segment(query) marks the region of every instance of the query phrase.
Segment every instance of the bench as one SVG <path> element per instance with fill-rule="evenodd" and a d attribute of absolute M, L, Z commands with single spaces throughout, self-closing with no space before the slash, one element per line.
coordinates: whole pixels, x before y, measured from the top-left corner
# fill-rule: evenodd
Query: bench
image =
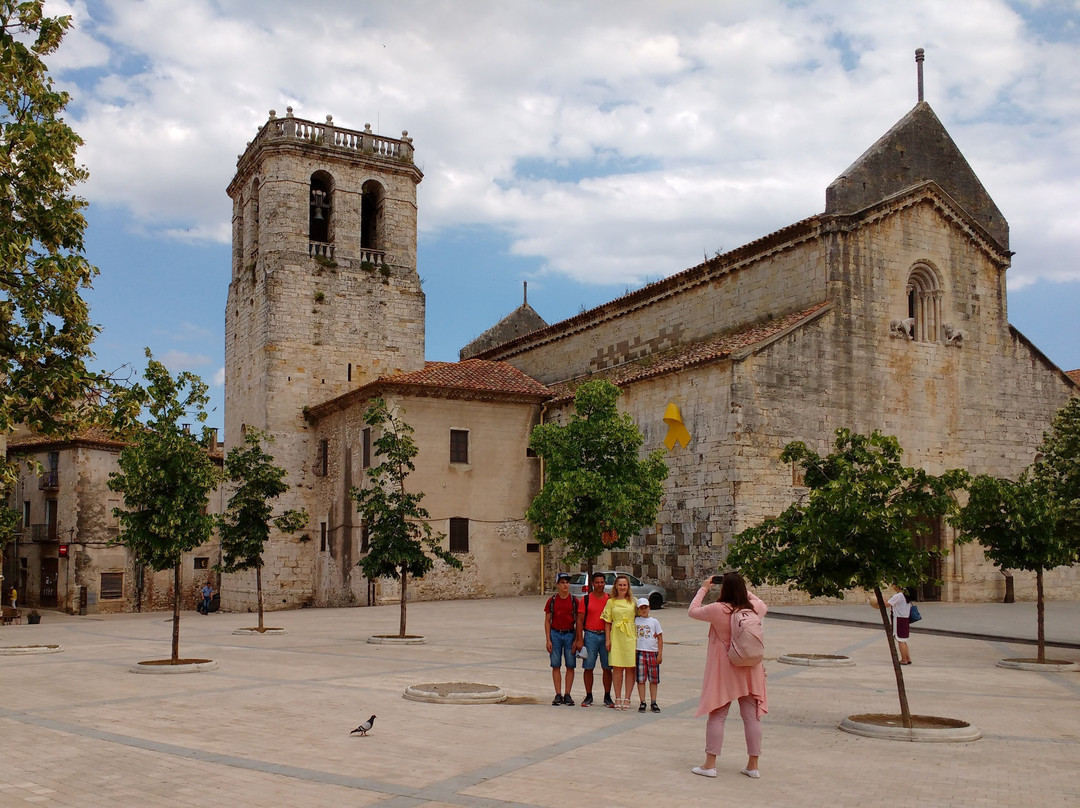
<path fill-rule="evenodd" d="M 2 609 L 2 625 L 8 625 L 14 623 L 22 623 L 22 613 L 20 609 L 4 606 Z"/>

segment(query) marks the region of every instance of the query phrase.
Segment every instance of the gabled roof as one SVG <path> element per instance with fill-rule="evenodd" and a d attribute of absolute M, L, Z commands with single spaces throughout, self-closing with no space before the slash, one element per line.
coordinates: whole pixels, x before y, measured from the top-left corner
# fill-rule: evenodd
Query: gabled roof
<path fill-rule="evenodd" d="M 545 328 L 549 324 L 526 302 L 465 346 L 459 353 L 459 358 L 464 360 L 481 353 L 485 350 L 541 329 Z"/>
<path fill-rule="evenodd" d="M 387 393 L 458 399 L 539 403 L 551 397 L 553 391 L 506 362 L 470 359 L 459 362 L 427 362 L 422 370 L 385 376 L 336 398 L 305 410 L 308 420 L 317 420 L 330 413 Z"/>
<path fill-rule="evenodd" d="M 831 307 L 831 303 L 826 301 L 804 310 L 793 312 L 781 317 L 726 333 L 697 343 L 677 347 L 669 351 L 551 386 L 555 396 L 551 403 L 562 402 L 573 397 L 576 386 L 585 381 L 604 378 L 621 387 L 655 377 L 742 356 L 764 347 L 771 341 L 824 315 Z"/>
<path fill-rule="evenodd" d="M 926 102 L 920 102 L 869 148 L 830 185 L 826 192 L 826 214 L 853 214 L 926 181 L 934 181 L 1007 252 L 1009 244 L 1009 230 L 1007 222 L 934 112 Z"/>
<path fill-rule="evenodd" d="M 12 453 L 24 453 L 28 451 L 38 451 L 59 449 L 83 446 L 113 450 L 120 450 L 127 445 L 125 441 L 121 440 L 110 430 L 99 427 L 89 427 L 75 433 L 64 436 L 42 434 L 34 432 L 22 432 L 8 438 L 8 450 Z"/>

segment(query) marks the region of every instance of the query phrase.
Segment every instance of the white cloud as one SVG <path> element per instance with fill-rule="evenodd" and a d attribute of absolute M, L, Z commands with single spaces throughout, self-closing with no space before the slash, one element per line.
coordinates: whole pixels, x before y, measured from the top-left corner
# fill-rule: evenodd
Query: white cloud
<path fill-rule="evenodd" d="M 229 241 L 230 204 L 223 191 L 234 170 L 235 158 L 273 108 L 318 121 L 332 113 L 337 124 L 359 129 L 369 122 L 384 135 L 410 129 L 426 179 L 421 188 L 421 224 L 428 232 L 478 223 L 502 228 L 512 236 L 514 253 L 541 257 L 545 271 L 589 282 L 635 282 L 696 264 L 703 252 L 732 248 L 824 208 L 824 187 L 912 106 L 915 100 L 914 46 L 926 46 L 926 95 L 1009 220 L 1025 278 L 1075 278 L 1080 127 L 1079 59 L 1075 44 L 1048 42 L 1007 2 L 863 4 L 854 16 L 846 0 L 751 4 L 685 0 L 670 2 L 514 3 L 474 0 L 463 14 L 460 4 L 323 2 L 317 5 L 271 0 L 253 4 L 113 0 L 102 5 L 71 4 L 79 23 L 56 67 L 94 67 L 65 80 L 78 80 L 76 127 L 87 143 L 80 156 L 93 172 L 85 193 L 93 201 L 128 207 L 137 226 L 169 239 Z"/>
<path fill-rule="evenodd" d="M 169 350 L 158 359 L 170 372 L 175 373 L 183 371 L 197 372 L 197 369 L 211 363 L 211 358 L 202 354 L 196 354 L 173 350 Z"/>
<path fill-rule="evenodd" d="M 223 387 L 225 380 L 225 368 L 222 366 L 215 372 L 212 378 L 212 386 L 215 388 L 219 388 Z"/>

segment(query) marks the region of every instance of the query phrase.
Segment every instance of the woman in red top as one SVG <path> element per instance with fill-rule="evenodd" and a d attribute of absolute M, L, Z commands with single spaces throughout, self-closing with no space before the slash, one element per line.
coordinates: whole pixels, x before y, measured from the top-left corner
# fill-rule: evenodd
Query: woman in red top
<path fill-rule="evenodd" d="M 727 652 L 731 639 L 731 615 L 737 610 L 750 609 L 763 617 L 767 610 L 766 604 L 747 590 L 744 579 L 737 571 L 723 574 L 719 598 L 712 604 L 702 605 L 713 584 L 711 576 L 703 582 L 689 609 L 689 617 L 710 623 L 704 679 L 697 715 L 708 715 L 704 765 L 692 768 L 693 773 L 708 777 L 716 777 L 715 764 L 723 743 L 724 726 L 731 701 L 738 700 L 743 723 L 749 761 L 741 773 L 755 779 L 759 777 L 758 763 L 762 739 L 761 716 L 767 712 L 766 681 L 763 663 L 747 667 L 738 667 L 731 664 Z"/>

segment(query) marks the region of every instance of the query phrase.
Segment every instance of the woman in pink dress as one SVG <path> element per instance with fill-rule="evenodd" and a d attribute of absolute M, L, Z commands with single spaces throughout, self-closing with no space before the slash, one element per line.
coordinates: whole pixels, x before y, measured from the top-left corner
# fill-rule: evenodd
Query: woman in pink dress
<path fill-rule="evenodd" d="M 759 777 L 758 763 L 762 738 L 761 717 L 767 712 L 766 677 L 763 663 L 747 667 L 736 667 L 730 662 L 727 651 L 731 638 L 731 616 L 736 610 L 751 609 L 763 617 L 767 610 L 766 604 L 747 590 L 744 579 L 737 571 L 723 574 L 718 601 L 704 606 L 703 601 L 713 585 L 713 578 L 708 578 L 702 583 L 689 609 L 689 617 L 710 623 L 704 679 L 696 716 L 708 715 L 706 729 L 705 764 L 692 768 L 693 773 L 707 777 L 716 777 L 716 759 L 722 748 L 725 722 L 731 702 L 737 699 L 743 723 L 749 761 L 741 773 L 755 779 Z"/>

